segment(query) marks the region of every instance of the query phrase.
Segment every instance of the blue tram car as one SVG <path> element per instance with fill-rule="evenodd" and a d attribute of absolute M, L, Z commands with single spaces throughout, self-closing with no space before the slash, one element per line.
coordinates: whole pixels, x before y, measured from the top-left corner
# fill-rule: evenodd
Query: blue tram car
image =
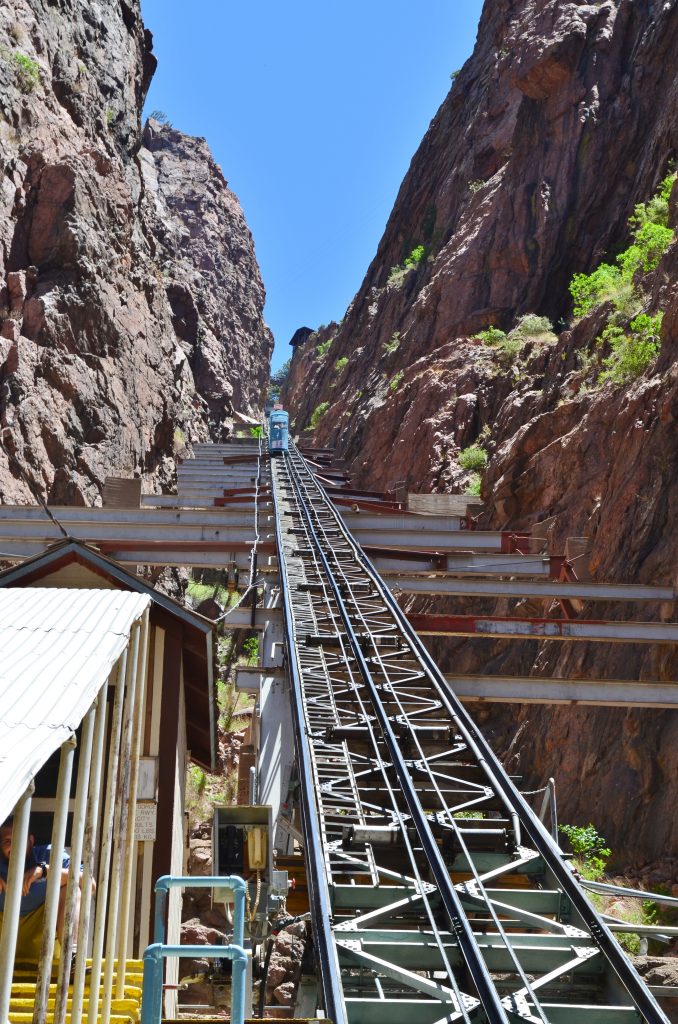
<path fill-rule="evenodd" d="M 269 426 L 269 453 L 273 455 L 288 451 L 289 424 L 289 417 L 287 412 L 281 409 L 274 409 L 270 415 Z"/>

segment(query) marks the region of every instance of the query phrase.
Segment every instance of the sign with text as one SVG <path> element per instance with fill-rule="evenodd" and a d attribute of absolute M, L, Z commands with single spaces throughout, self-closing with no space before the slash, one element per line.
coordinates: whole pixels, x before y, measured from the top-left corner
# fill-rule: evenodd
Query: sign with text
<path fill-rule="evenodd" d="M 135 837 L 136 841 L 154 841 L 156 837 L 157 805 L 154 801 L 148 801 L 144 802 L 138 802 L 136 806 L 135 825 Z"/>

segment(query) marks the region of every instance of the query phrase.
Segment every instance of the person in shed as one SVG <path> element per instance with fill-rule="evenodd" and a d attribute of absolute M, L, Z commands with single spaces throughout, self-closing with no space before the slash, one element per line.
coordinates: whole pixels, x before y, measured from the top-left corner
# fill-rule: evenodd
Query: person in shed
<path fill-rule="evenodd" d="M 44 926 L 44 915 L 48 873 L 53 869 L 50 863 L 51 845 L 38 845 L 31 833 L 28 838 L 24 870 L 24 878 L 20 908 L 20 917 L 15 958 L 16 962 L 31 962 L 39 960 Z M 13 818 L 8 818 L 0 827 L 0 928 L 2 923 L 10 855 L 12 846 Z M 64 916 L 66 891 L 70 861 L 68 854 L 64 853 L 61 869 L 61 883 L 57 923 L 57 939 L 62 932 Z M 77 928 L 80 891 L 76 895 L 76 903 L 74 919 Z"/>

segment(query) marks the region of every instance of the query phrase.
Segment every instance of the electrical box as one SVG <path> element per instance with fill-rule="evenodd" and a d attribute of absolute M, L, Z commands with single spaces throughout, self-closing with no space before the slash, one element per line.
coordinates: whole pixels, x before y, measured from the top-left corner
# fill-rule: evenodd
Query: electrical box
<path fill-rule="evenodd" d="M 272 808 L 267 805 L 229 805 L 214 808 L 213 837 L 213 869 L 216 876 L 238 875 L 247 880 L 258 870 L 261 874 L 261 882 L 268 885 L 272 875 Z M 233 895 L 229 888 L 214 890 L 214 902 L 233 902 Z"/>

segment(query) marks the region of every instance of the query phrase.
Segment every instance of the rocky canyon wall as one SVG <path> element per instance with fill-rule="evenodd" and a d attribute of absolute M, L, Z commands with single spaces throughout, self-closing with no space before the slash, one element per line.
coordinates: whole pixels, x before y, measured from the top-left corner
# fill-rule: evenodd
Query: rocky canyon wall
<path fill-rule="evenodd" d="M 273 342 L 262 316 L 264 294 L 251 239 L 241 211 L 205 143 L 154 123 L 147 127 L 142 148 L 141 109 L 155 65 L 150 36 L 142 24 L 138 0 L 3 0 L 0 4 L 0 417 L 4 442 L 0 452 L 0 497 L 5 501 L 33 501 L 31 489 L 55 503 L 97 504 L 106 474 L 143 475 L 149 488 L 171 480 L 175 451 L 191 440 L 223 437 L 236 412 L 253 413 L 260 407 Z"/>
<path fill-rule="evenodd" d="M 299 432 L 314 424 L 313 440 L 335 446 L 363 487 L 386 487 L 403 480 L 411 490 L 464 491 L 472 479 L 459 460 L 461 450 L 478 443 L 490 457 L 482 482 L 485 528 L 522 528 L 553 515 L 554 545 L 562 547 L 568 536 L 589 536 L 594 579 L 675 583 L 678 576 L 678 450 L 675 443 L 678 411 L 678 250 L 674 241 L 651 271 L 634 276 L 635 313 L 663 314 L 658 357 L 623 382 L 604 377 L 610 348 L 599 341 L 606 324 L 628 322 L 607 302 L 574 321 L 568 285 L 574 273 L 590 271 L 631 244 L 630 218 L 637 203 L 647 202 L 674 165 L 678 143 L 678 5 L 675 1 L 607 0 L 598 4 L 545 0 L 487 0 L 474 53 L 456 78 L 410 166 L 365 281 L 340 324 L 331 324 L 296 350 L 283 398 Z M 556 775 L 562 821 L 595 822 L 627 867 L 663 860 L 663 878 L 676 874 L 678 827 L 673 810 L 678 769 L 678 723 L 673 712 L 531 706 L 503 708 L 475 708 L 500 753 L 524 725 L 510 764 L 530 789 Z M 673 648 L 473 640 L 436 644 L 436 654 L 447 671 L 609 678 L 676 679 Z M 548 318 L 555 329 L 497 344 L 476 336 L 492 326 L 510 332 L 526 313 Z M 591 618 L 675 616 L 675 609 L 590 605 L 582 613 Z M 669 205 L 669 224 L 677 228 L 675 185 Z M 439 609 L 475 610 L 450 601 Z M 522 613 L 547 614 L 542 606 Z"/>

